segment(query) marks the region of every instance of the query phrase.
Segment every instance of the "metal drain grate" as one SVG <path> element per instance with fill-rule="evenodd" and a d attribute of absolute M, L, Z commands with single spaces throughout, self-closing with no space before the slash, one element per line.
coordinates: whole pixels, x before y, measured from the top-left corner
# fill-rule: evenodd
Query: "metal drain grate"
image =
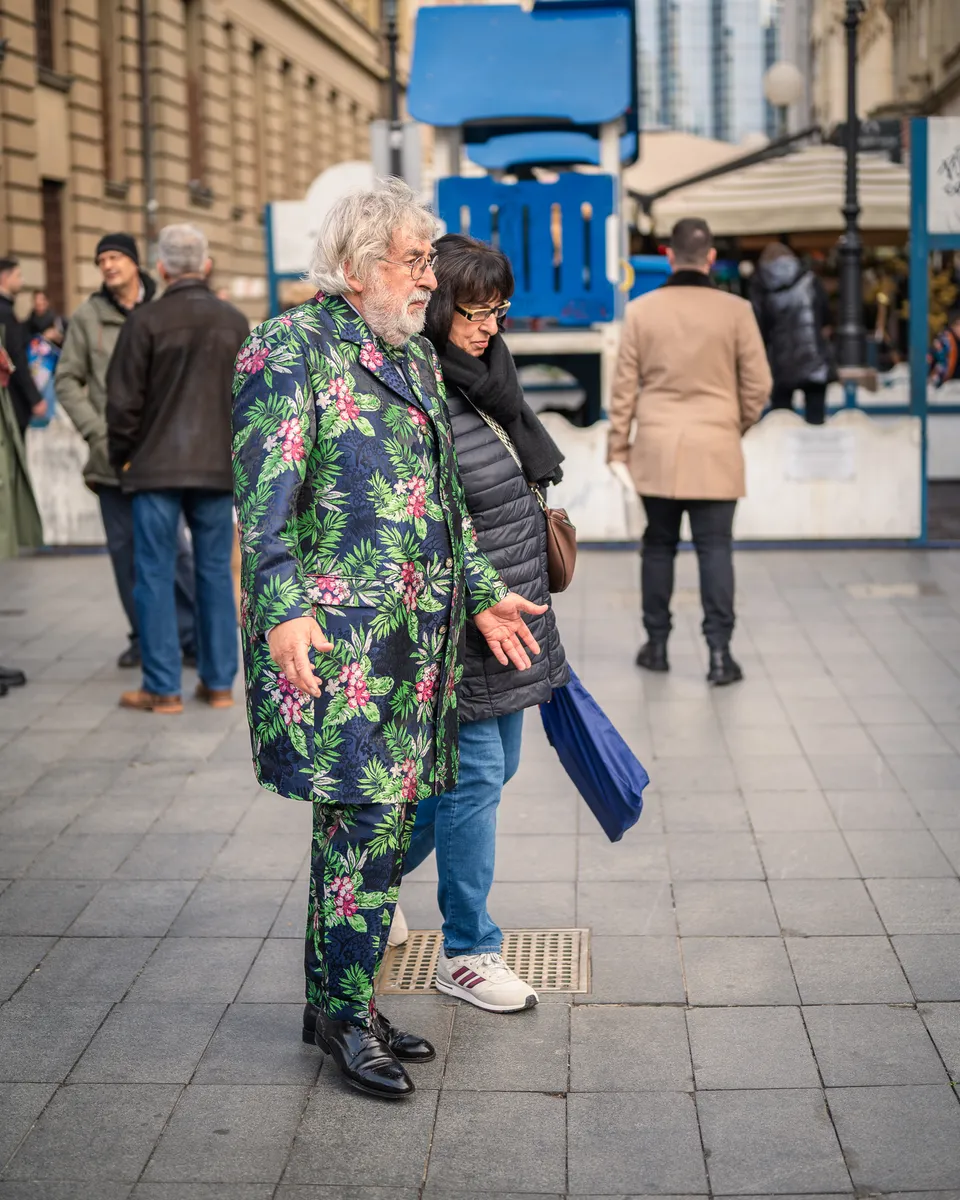
<path fill-rule="evenodd" d="M 503 957 L 508 965 L 537 991 L 581 993 L 589 991 L 589 930 L 585 929 L 504 930 Z M 437 963 L 442 947 L 441 932 L 411 930 L 405 945 L 387 949 L 376 988 L 379 994 L 436 993 L 434 982 Z"/>

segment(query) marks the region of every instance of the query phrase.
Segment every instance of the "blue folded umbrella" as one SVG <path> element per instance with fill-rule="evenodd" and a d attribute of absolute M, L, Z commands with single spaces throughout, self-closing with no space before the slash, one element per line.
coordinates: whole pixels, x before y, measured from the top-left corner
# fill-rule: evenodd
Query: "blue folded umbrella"
<path fill-rule="evenodd" d="M 571 669 L 569 684 L 554 690 L 551 702 L 539 705 L 545 733 L 566 771 L 611 841 L 618 841 L 639 819 L 642 809 L 642 794 L 649 781 L 647 772 L 603 711 Z"/>

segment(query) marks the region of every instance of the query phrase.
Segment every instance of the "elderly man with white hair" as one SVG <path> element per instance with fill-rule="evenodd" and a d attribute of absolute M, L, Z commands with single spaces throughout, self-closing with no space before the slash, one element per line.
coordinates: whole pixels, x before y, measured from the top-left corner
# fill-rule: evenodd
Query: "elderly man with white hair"
<path fill-rule="evenodd" d="M 233 361 L 250 328 L 242 313 L 213 295 L 205 282 L 210 268 L 207 241 L 200 229 L 184 224 L 166 226 L 159 235 L 158 269 L 167 287 L 159 300 L 134 310 L 123 325 L 107 375 L 108 456 L 124 491 L 132 494 L 134 533 L 134 595 L 140 632 L 143 679 L 141 689 L 122 694 L 121 706 L 159 714 L 182 713 L 180 648 L 175 593 L 178 524 L 183 513 L 191 531 L 195 558 L 198 699 L 216 708 L 232 705 L 231 689 L 237 671 L 236 614 L 230 562 L 233 543 L 233 517 L 230 414 Z"/>
<path fill-rule="evenodd" d="M 329 213 L 319 237 L 312 278 L 320 290 L 314 299 L 257 328 L 237 357 L 234 415 L 234 464 L 243 566 L 241 612 L 249 716 L 257 778 L 270 791 L 312 803 L 314 814 L 305 960 L 304 1039 L 331 1056 L 349 1083 L 370 1094 L 396 1100 L 415 1090 L 404 1064 L 432 1060 L 434 1049 L 424 1038 L 399 1032 L 376 1008 L 374 988 L 392 919 L 418 801 L 451 788 L 458 771 L 456 690 L 463 623 L 472 618 L 500 661 L 526 670 L 538 648 L 521 615 L 545 610 L 510 592 L 476 544 L 459 479 L 438 361 L 421 332 L 432 290 L 434 219 L 400 180 L 340 200 Z"/>

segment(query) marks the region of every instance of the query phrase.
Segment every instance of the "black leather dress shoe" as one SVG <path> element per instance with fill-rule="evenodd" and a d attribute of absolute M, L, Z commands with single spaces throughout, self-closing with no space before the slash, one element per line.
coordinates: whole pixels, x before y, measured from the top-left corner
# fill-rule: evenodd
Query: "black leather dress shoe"
<path fill-rule="evenodd" d="M 23 671 L 17 669 L 7 668 L 0 666 L 0 684 L 2 684 L 7 688 L 24 686 L 27 682 L 26 677 Z"/>
<path fill-rule="evenodd" d="M 141 654 L 138 646 L 131 644 L 119 656 L 117 662 L 117 666 L 122 669 L 132 669 L 141 666 Z"/>
<path fill-rule="evenodd" d="M 429 1041 L 417 1035 L 401 1031 L 395 1028 L 383 1014 L 377 1013 L 376 1018 L 378 1034 L 400 1061 L 415 1063 L 426 1063 L 436 1058 L 436 1051 Z M 314 1005 L 306 1003 L 303 1012 L 303 1042 L 314 1045 L 317 1020 L 319 1011 Z"/>
<path fill-rule="evenodd" d="M 394 1053 L 373 1027 L 358 1026 L 346 1021 L 332 1020 L 321 1013 L 318 1017 L 315 1036 L 316 1045 L 333 1059 L 348 1083 L 360 1091 L 381 1098 L 394 1100 L 406 1098 L 416 1090 L 413 1083 Z"/>
<path fill-rule="evenodd" d="M 742 668 L 731 656 L 728 647 L 718 649 L 711 649 L 709 669 L 707 676 L 707 681 L 716 686 L 724 686 L 743 680 L 743 674 Z"/>
<path fill-rule="evenodd" d="M 667 644 L 663 642 L 657 642 L 650 640 L 638 652 L 636 658 L 636 665 L 650 671 L 661 673 L 669 672 L 669 664 L 667 654 Z"/>

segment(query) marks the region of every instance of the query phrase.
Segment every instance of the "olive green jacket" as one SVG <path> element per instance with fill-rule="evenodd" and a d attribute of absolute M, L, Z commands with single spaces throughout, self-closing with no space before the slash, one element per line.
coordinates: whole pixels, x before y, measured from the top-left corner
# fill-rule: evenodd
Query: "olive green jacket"
<path fill-rule="evenodd" d="M 42 522 L 30 482 L 23 441 L 7 388 L 0 388 L 0 559 L 16 557 L 21 549 L 35 548 L 43 543 Z"/>

